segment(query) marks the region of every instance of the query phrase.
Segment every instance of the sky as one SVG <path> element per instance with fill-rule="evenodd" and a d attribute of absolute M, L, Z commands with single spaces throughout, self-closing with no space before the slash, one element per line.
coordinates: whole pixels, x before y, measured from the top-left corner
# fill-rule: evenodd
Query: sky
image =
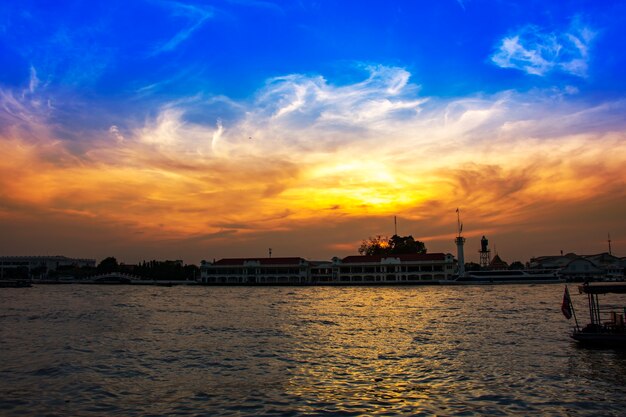
<path fill-rule="evenodd" d="M 488 236 L 492 251 L 508 262 L 564 252 L 588 254 L 608 251 L 609 233 L 614 254 L 626 257 L 626 89 L 624 40 L 626 36 L 626 1 L 445 0 L 434 1 L 305 1 L 223 0 L 207 1 L 34 1 L 0 2 L 0 255 L 61 255 L 102 259 L 110 255 L 127 264 L 150 259 L 181 259 L 189 263 L 233 257 L 283 256 L 322 260 L 356 254 L 362 240 L 374 235 L 393 236 L 395 215 L 398 234 L 424 241 L 429 252 L 455 252 L 458 207 L 466 240 L 466 261 L 477 261 L 481 235 Z"/>

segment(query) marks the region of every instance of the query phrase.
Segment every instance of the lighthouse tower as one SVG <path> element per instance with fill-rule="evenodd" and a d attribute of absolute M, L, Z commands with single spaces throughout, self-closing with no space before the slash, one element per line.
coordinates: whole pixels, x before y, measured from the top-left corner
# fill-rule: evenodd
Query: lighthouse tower
<path fill-rule="evenodd" d="M 458 231 L 458 235 L 455 239 L 455 241 L 457 248 L 458 272 L 459 277 L 465 274 L 464 249 L 465 238 L 462 235 L 462 229 L 463 225 L 460 221 L 460 213 L 458 207 L 456 211 L 457 213 Z"/>
<path fill-rule="evenodd" d="M 481 268 L 487 268 L 489 265 L 491 260 L 490 257 L 490 250 L 488 247 L 488 240 L 484 235 L 481 240 L 481 250 L 479 251 L 480 257 L 480 264 Z"/>

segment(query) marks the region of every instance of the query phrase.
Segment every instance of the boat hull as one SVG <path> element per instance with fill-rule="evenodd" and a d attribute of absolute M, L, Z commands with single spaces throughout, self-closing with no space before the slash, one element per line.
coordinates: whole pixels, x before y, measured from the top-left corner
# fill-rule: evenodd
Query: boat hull
<path fill-rule="evenodd" d="M 534 279 L 530 278 L 526 279 L 522 278 L 513 279 L 509 278 L 493 279 L 471 278 L 469 279 L 458 279 L 450 282 L 460 285 L 467 284 L 545 284 L 564 283 L 565 281 L 561 279 Z"/>
<path fill-rule="evenodd" d="M 584 332 L 574 332 L 571 337 L 582 345 L 597 346 L 615 347 L 626 348 L 626 333 L 614 333 L 592 332 Z"/>
<path fill-rule="evenodd" d="M 562 278 L 558 277 L 554 271 L 534 270 L 482 270 L 480 271 L 471 271 L 467 272 L 463 275 L 458 277 L 455 282 L 459 283 L 480 284 L 520 283 L 552 283 L 565 282 Z"/>

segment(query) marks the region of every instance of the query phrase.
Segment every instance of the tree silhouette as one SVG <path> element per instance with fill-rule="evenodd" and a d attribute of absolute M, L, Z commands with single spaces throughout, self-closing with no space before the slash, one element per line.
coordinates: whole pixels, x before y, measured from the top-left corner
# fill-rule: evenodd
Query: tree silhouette
<path fill-rule="evenodd" d="M 378 235 L 362 241 L 362 243 L 358 250 L 361 255 L 386 255 L 409 254 L 425 254 L 427 250 L 424 243 L 420 241 L 416 241 L 411 235 L 407 236 L 401 236 L 395 235 L 389 238 Z"/>
<path fill-rule="evenodd" d="M 97 267 L 97 271 L 104 273 L 116 272 L 118 270 L 119 266 L 117 261 L 115 257 L 107 257 L 100 262 Z"/>
<path fill-rule="evenodd" d="M 412 235 L 402 237 L 402 236 L 395 235 L 389 240 L 390 252 L 392 254 L 425 254 L 427 250 L 424 243 L 420 241 L 415 240 Z"/>
<path fill-rule="evenodd" d="M 361 255 L 366 255 L 370 256 L 375 255 L 384 255 L 388 254 L 389 250 L 389 239 L 386 237 L 379 236 L 371 237 L 362 241 L 362 243 L 358 250 Z"/>
<path fill-rule="evenodd" d="M 183 265 L 182 260 L 166 260 L 164 261 L 152 260 L 148 262 L 144 261 L 133 268 L 132 273 L 146 279 L 167 280 L 190 280 L 194 279 L 200 275 L 200 268 L 194 265 Z"/>

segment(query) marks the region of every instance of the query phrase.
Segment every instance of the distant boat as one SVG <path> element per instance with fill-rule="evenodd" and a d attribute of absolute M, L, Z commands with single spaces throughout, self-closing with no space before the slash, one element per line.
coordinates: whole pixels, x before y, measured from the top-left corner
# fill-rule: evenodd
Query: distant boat
<path fill-rule="evenodd" d="M 589 309 L 589 315 L 591 322 L 581 329 L 576 319 L 576 325 L 571 337 L 583 345 L 597 345 L 626 348 L 626 329 L 624 321 L 624 316 L 626 313 L 626 303 L 619 308 L 611 307 L 601 307 L 599 301 L 599 295 L 612 294 L 626 294 L 626 284 L 603 283 L 601 284 L 585 284 L 578 287 L 581 294 L 587 294 Z M 571 302 L 568 294 L 567 298 L 571 309 Z M 564 309 L 567 302 L 564 297 Z"/>
<path fill-rule="evenodd" d="M 121 276 L 116 276 L 112 275 L 110 276 L 105 276 L 94 279 L 91 283 L 96 284 L 105 284 L 109 285 L 122 284 L 130 284 L 131 280 L 128 278 Z"/>
<path fill-rule="evenodd" d="M 551 283 L 564 282 L 564 280 L 558 276 L 556 271 L 550 270 L 492 270 L 468 271 L 462 276 L 460 276 L 453 282 L 461 284 L 487 284 L 510 283 Z"/>

